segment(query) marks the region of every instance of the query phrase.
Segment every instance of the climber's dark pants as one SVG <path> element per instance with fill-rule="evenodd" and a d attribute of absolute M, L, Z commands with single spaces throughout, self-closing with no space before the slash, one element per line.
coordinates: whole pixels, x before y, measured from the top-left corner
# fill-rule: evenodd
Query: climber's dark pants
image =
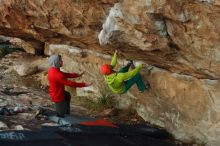
<path fill-rule="evenodd" d="M 64 100 L 60 102 L 56 102 L 55 104 L 55 108 L 57 113 L 57 116 L 64 117 L 65 114 L 70 114 L 70 105 L 71 97 L 70 93 L 65 91 L 64 96 Z"/>
<path fill-rule="evenodd" d="M 123 93 L 127 92 L 135 83 L 137 86 L 139 91 L 142 92 L 144 91 L 146 87 L 145 86 L 145 85 L 142 80 L 142 78 L 140 74 L 141 73 L 137 73 L 137 74 L 128 80 L 124 82 L 125 88 L 125 89 Z M 125 66 L 123 67 L 118 71 L 123 73 L 128 72 L 129 68 L 129 66 Z"/>

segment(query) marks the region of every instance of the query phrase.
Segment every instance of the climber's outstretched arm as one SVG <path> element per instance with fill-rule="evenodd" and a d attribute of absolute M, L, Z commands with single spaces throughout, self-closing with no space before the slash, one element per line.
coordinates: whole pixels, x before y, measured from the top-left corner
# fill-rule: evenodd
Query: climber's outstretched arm
<path fill-rule="evenodd" d="M 111 63 L 112 68 L 113 70 L 116 65 L 117 63 L 117 52 L 119 51 L 116 50 L 112 58 Z"/>

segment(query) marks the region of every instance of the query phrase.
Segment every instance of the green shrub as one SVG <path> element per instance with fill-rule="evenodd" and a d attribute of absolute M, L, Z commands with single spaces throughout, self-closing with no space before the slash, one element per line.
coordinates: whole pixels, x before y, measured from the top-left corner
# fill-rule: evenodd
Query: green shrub
<path fill-rule="evenodd" d="M 97 99 L 97 105 L 101 107 L 102 108 L 113 108 L 114 107 L 116 103 L 115 98 L 112 94 L 105 90 L 104 91 L 100 91 L 100 95 Z"/>
<path fill-rule="evenodd" d="M 74 104 L 82 106 L 86 108 L 92 112 L 98 112 L 108 108 L 114 108 L 114 107 L 116 103 L 116 101 L 113 95 L 108 93 L 109 92 L 100 92 L 99 98 L 98 96 L 96 99 L 97 100 L 94 100 L 88 97 L 80 96 L 74 97 L 73 102 Z"/>
<path fill-rule="evenodd" d="M 6 55 L 18 50 L 23 50 L 12 45 L 7 44 L 3 44 L 1 45 L 0 46 L 0 58 L 4 57 Z"/>

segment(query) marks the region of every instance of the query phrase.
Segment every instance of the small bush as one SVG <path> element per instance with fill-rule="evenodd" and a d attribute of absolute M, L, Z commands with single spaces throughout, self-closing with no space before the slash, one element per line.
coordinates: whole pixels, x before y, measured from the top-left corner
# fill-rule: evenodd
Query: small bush
<path fill-rule="evenodd" d="M 98 99 L 94 100 L 90 99 L 92 98 L 84 97 L 80 96 L 74 97 L 73 101 L 75 105 L 76 104 L 82 106 L 88 109 L 92 112 L 96 112 L 101 111 L 108 108 L 114 108 L 114 107 L 116 103 L 116 101 L 113 95 L 108 93 L 109 92 L 102 91 L 101 93 L 100 91 L 100 96 L 96 98 Z"/>
<path fill-rule="evenodd" d="M 7 44 L 3 44 L 1 45 L 0 46 L 0 58 L 4 57 L 6 55 L 18 50 L 22 50 L 23 49 L 17 48 L 15 46 Z"/>
<path fill-rule="evenodd" d="M 100 95 L 97 99 L 97 104 L 102 108 L 113 108 L 114 107 L 116 103 L 115 99 L 113 95 L 107 92 L 103 91 L 102 92 L 101 90 Z"/>
<path fill-rule="evenodd" d="M 74 104 L 85 107 L 86 108 L 92 110 L 90 109 L 94 109 L 93 108 L 96 103 L 92 100 L 87 97 L 81 96 L 76 96 L 75 98 L 74 96 L 73 102 Z"/>

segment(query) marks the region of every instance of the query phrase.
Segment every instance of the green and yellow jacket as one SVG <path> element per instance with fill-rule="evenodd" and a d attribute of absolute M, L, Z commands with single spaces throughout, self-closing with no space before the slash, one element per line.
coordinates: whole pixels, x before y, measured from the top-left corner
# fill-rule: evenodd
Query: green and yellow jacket
<path fill-rule="evenodd" d="M 125 91 L 125 87 L 124 83 L 127 79 L 128 80 L 134 76 L 139 73 L 142 67 L 142 64 L 139 65 L 134 69 L 125 73 L 119 72 L 114 73 L 116 72 L 114 72 L 109 75 L 104 75 L 105 80 L 111 90 L 115 93 L 121 94 Z M 111 63 L 112 69 L 114 69 L 117 63 L 117 56 L 116 52 L 115 52 L 112 58 L 112 59 Z"/>

